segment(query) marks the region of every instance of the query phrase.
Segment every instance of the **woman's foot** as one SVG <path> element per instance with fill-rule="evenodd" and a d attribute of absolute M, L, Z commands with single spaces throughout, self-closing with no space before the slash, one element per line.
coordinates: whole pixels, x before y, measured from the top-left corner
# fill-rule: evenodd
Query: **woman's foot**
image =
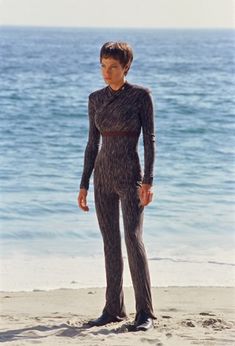
<path fill-rule="evenodd" d="M 125 317 L 114 316 L 116 317 L 110 315 L 108 312 L 104 311 L 103 311 L 102 315 L 96 319 L 90 321 L 87 323 L 91 326 L 102 326 L 112 322 L 122 322 Z"/>
<path fill-rule="evenodd" d="M 153 320 L 153 318 L 149 316 L 146 312 L 142 311 L 138 312 L 140 313 L 137 313 L 134 323 L 134 327 L 136 331 L 146 331 L 154 327 Z"/>

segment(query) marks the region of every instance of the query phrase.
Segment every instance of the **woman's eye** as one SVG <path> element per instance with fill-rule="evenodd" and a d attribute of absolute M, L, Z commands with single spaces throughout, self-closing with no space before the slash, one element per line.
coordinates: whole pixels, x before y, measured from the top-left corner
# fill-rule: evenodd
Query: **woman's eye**
<path fill-rule="evenodd" d="M 116 69 L 118 67 L 116 66 L 112 66 L 108 69 Z M 100 66 L 103 70 L 105 67 L 104 65 L 100 65 Z"/>

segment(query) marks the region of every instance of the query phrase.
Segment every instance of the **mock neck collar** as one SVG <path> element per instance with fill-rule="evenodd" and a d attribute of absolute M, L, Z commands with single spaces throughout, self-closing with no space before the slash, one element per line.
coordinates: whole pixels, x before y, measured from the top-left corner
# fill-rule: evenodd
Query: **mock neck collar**
<path fill-rule="evenodd" d="M 127 89 L 130 84 L 129 84 L 127 80 L 124 82 L 124 83 L 119 89 L 115 90 L 110 87 L 110 86 L 109 84 L 106 88 L 109 93 L 109 94 L 113 95 L 119 93 L 124 90 Z"/>

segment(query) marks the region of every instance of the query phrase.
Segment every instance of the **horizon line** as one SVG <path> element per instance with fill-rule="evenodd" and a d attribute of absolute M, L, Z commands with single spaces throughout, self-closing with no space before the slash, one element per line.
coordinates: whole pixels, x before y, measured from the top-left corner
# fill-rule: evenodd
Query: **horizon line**
<path fill-rule="evenodd" d="M 181 27 L 162 27 L 164 26 L 160 27 L 155 26 L 151 27 L 131 26 L 112 26 L 114 27 L 106 26 L 77 26 L 57 25 L 43 25 L 23 24 L 0 24 L 0 27 L 23 27 L 28 28 L 26 27 L 37 28 L 53 28 L 74 29 L 133 29 L 152 30 L 156 29 L 161 30 L 235 30 L 235 27 L 187 27 L 189 26 Z"/>

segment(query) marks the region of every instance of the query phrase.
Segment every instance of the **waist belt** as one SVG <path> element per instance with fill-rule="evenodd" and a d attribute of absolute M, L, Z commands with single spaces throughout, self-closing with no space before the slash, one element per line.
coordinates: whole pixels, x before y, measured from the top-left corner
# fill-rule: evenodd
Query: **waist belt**
<path fill-rule="evenodd" d="M 139 133 L 134 131 L 104 131 L 100 134 L 102 134 L 102 136 L 128 136 L 135 137 L 139 135 Z"/>

